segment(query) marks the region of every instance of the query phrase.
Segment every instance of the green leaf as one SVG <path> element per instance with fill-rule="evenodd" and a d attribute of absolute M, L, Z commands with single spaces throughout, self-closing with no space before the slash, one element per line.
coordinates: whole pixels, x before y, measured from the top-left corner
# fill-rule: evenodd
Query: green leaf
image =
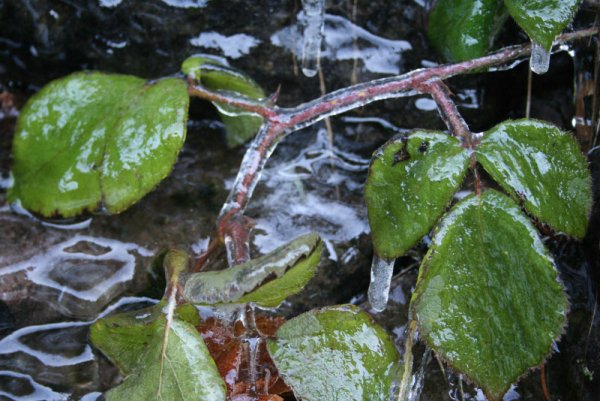
<path fill-rule="evenodd" d="M 217 59 L 206 56 L 193 56 L 183 61 L 182 70 L 185 74 L 194 79 L 210 90 L 223 90 L 237 93 L 253 99 L 260 99 L 265 98 L 265 94 L 261 87 L 252 79 L 239 71 L 225 65 Z M 228 147 L 233 147 L 243 144 L 256 135 L 263 121 L 259 116 L 222 103 L 212 102 L 217 108 L 222 121 L 225 125 L 227 134 L 226 138 Z"/>
<path fill-rule="evenodd" d="M 571 22 L 580 3 L 580 0 L 504 0 L 506 7 L 511 15 L 522 29 L 527 33 L 531 40 L 538 43 L 547 50 L 551 48 L 554 38 Z"/>
<path fill-rule="evenodd" d="M 313 310 L 288 321 L 277 331 L 275 339 L 269 339 L 267 343 L 268 351 L 275 363 L 279 373 L 293 390 L 296 397 L 306 401 L 356 401 L 389 400 L 392 394 L 392 384 L 401 374 L 400 358 L 392 340 L 387 333 L 372 320 L 370 316 L 356 306 L 346 305 Z"/>
<path fill-rule="evenodd" d="M 71 217 L 85 211 L 101 210 L 110 213 L 119 213 L 138 201 L 169 174 L 185 139 L 188 102 L 186 82 L 178 79 L 166 79 L 151 83 L 132 76 L 91 73 L 77 73 L 51 82 L 29 100 L 20 115 L 13 144 L 13 163 L 14 184 L 9 193 L 9 201 L 14 202 L 20 201 L 24 208 L 47 217 Z"/>
<path fill-rule="evenodd" d="M 411 303 L 411 310 L 428 345 L 455 369 L 463 373 L 486 393 L 490 400 L 500 400 L 511 384 L 532 367 L 540 365 L 550 353 L 553 341 L 560 336 L 565 325 L 568 302 L 551 259 L 531 223 L 509 197 L 490 189 L 479 196 L 470 196 L 458 203 L 444 219 L 422 264 L 418 281 Z"/>
<path fill-rule="evenodd" d="M 131 312 L 122 313 L 100 319 L 90 326 L 90 341 L 97 348 L 114 364 L 125 374 L 127 374 L 134 370 L 138 364 L 138 360 L 151 339 L 156 320 L 161 314 L 160 306 L 155 305 L 151 307 Z"/>
<path fill-rule="evenodd" d="M 428 233 L 452 199 L 454 193 L 461 184 L 469 163 L 469 155 L 456 138 L 438 132 L 418 131 L 406 137 L 393 139 L 376 152 L 370 167 L 365 189 L 365 196 L 375 252 L 382 258 L 392 259 L 400 256 L 417 243 L 421 237 Z"/>
<path fill-rule="evenodd" d="M 481 57 L 487 54 L 498 26 L 504 21 L 503 14 L 502 0 L 438 0 L 429 14 L 428 31 L 429 38 L 434 48 L 448 60 L 459 61 Z"/>
<path fill-rule="evenodd" d="M 477 150 L 477 159 L 489 174 L 508 192 L 516 199 L 522 202 L 527 210 L 536 217 L 553 228 L 579 238 L 585 235 L 588 219 L 592 205 L 591 178 L 585 158 L 580 152 L 578 144 L 570 134 L 562 132 L 556 127 L 544 122 L 533 120 L 504 121 L 486 133 Z"/>
<path fill-rule="evenodd" d="M 107 401 L 143 401 L 152 400 L 205 401 L 225 401 L 226 397 L 225 385 L 213 360 L 202 338 L 193 326 L 175 318 L 167 328 L 167 321 L 163 314 L 155 322 L 150 333 L 146 349 L 141 355 L 135 368 L 122 384 L 107 392 L 105 396 Z"/>
<path fill-rule="evenodd" d="M 268 254 L 243 264 L 219 271 L 201 272 L 190 275 L 185 284 L 184 291 L 184 297 L 190 302 L 196 304 L 219 304 L 252 302 L 264 307 L 275 307 L 288 297 L 301 291 L 316 272 L 322 253 L 323 246 L 318 234 L 309 234 L 300 237 Z"/>
<path fill-rule="evenodd" d="M 132 372 L 138 365 L 138 361 L 151 339 L 157 324 L 157 320 L 162 314 L 164 303 L 160 303 L 154 306 L 130 312 L 121 313 L 100 319 L 90 326 L 90 341 L 97 348 L 114 364 L 125 374 Z M 175 314 L 177 318 L 193 325 L 199 325 L 200 320 L 197 309 L 188 303 L 177 308 Z"/>

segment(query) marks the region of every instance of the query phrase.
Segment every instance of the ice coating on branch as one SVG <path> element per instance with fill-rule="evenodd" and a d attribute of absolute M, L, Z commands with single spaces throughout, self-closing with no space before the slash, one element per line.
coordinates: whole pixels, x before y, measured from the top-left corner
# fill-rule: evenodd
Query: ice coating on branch
<path fill-rule="evenodd" d="M 550 51 L 546 50 L 543 46 L 535 42 L 532 42 L 532 48 L 530 62 L 530 67 L 533 72 L 537 74 L 543 74 L 547 72 L 549 68 L 550 58 Z"/>
<path fill-rule="evenodd" d="M 324 17 L 324 0 L 302 0 L 302 10 L 299 14 L 298 19 L 299 31 L 301 32 L 303 40 L 302 55 L 302 71 L 305 76 L 312 77 L 316 75 L 318 68 L 321 46 L 323 37 Z"/>
<path fill-rule="evenodd" d="M 371 279 L 368 291 L 368 298 L 372 308 L 378 312 L 385 310 L 388 300 L 395 259 L 388 260 L 375 255 L 374 255 L 371 268 Z"/>

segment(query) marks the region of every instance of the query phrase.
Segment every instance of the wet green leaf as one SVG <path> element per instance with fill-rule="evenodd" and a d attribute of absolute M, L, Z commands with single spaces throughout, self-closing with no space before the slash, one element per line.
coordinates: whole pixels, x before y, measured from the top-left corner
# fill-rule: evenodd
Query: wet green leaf
<path fill-rule="evenodd" d="M 557 127 L 544 122 L 533 120 L 504 121 L 486 133 L 477 151 L 477 159 L 489 174 L 507 191 L 516 199 L 522 202 L 527 210 L 536 217 L 553 228 L 579 238 L 585 235 L 588 219 L 592 207 L 591 179 L 586 160 L 580 151 L 577 143 L 571 135 L 560 131 Z"/>
<path fill-rule="evenodd" d="M 275 307 L 288 297 L 299 292 L 315 274 L 321 257 L 323 245 L 318 235 L 314 234 L 309 234 L 300 237 L 268 254 L 243 264 L 219 271 L 202 272 L 193 274 L 187 278 L 184 289 L 184 295 L 187 300 L 195 304 L 216 304 L 252 302 L 264 307 Z"/>
<path fill-rule="evenodd" d="M 389 335 L 371 319 L 369 315 L 355 306 L 346 305 L 310 311 L 288 321 L 277 331 L 275 339 L 268 340 L 267 345 L 268 350 L 275 363 L 279 373 L 293 390 L 296 397 L 306 401 L 358 401 L 389 400 L 392 392 L 392 383 L 401 376 L 401 367 L 398 353 Z"/>
<path fill-rule="evenodd" d="M 194 326 L 175 318 L 166 330 L 166 318 L 162 314 L 155 322 L 148 334 L 146 346 L 130 375 L 126 377 L 123 383 L 107 392 L 105 396 L 107 401 L 143 401 L 152 400 L 205 401 L 225 401 L 226 397 L 225 385 L 213 360 L 202 338 Z"/>
<path fill-rule="evenodd" d="M 371 164 L 365 188 L 365 196 L 374 247 L 377 254 L 382 258 L 391 259 L 401 256 L 431 229 L 452 199 L 454 193 L 461 184 L 468 166 L 469 158 L 467 151 L 463 149 L 457 139 L 442 133 L 422 131 L 418 131 L 406 137 L 394 139 L 383 146 L 376 154 Z"/>
<path fill-rule="evenodd" d="M 265 98 L 265 94 L 261 87 L 252 79 L 239 71 L 225 65 L 217 59 L 204 56 L 192 56 L 184 61 L 182 65 L 182 71 L 187 75 L 193 78 L 207 88 L 211 90 L 223 90 L 237 93 L 253 99 L 260 99 Z M 229 147 L 234 147 L 244 143 L 256 135 L 263 121 L 260 117 L 237 108 L 220 103 L 214 101 L 227 132 L 226 140 Z"/>
<path fill-rule="evenodd" d="M 139 359 L 148 345 L 156 328 L 159 317 L 163 315 L 162 310 L 165 304 L 161 303 L 154 306 L 135 311 L 116 314 L 99 320 L 90 326 L 90 342 L 105 355 L 125 374 L 132 372 L 139 364 Z M 188 304 L 177 308 L 175 314 L 177 318 L 196 326 L 201 322 L 196 308 Z"/>
<path fill-rule="evenodd" d="M 501 14 L 504 10 L 501 0 L 437 0 L 429 15 L 428 34 L 431 42 L 437 51 L 449 60 L 456 61 L 468 60 L 486 55 L 498 26 L 504 19 Z"/>
<path fill-rule="evenodd" d="M 178 79 L 166 79 L 150 84 L 138 77 L 97 73 L 77 73 L 51 82 L 29 100 L 20 115 L 13 144 L 13 163 L 14 184 L 9 193 L 10 202 L 20 201 L 27 210 L 49 217 L 61 216 L 70 217 L 85 211 L 103 210 L 109 213 L 120 213 L 144 196 L 169 174 L 185 139 L 188 102 L 186 83 Z"/>
<path fill-rule="evenodd" d="M 511 15 L 522 29 L 527 33 L 532 40 L 538 43 L 547 50 L 551 48 L 554 38 L 571 22 L 580 3 L 580 0 L 504 0 L 506 7 Z"/>
<path fill-rule="evenodd" d="M 491 400 L 499 400 L 512 384 L 530 368 L 539 365 L 550 354 L 553 341 L 559 337 L 566 322 L 568 303 L 553 263 L 532 224 L 511 199 L 497 191 L 489 190 L 478 196 L 471 195 L 458 203 L 444 219 L 422 264 L 418 281 L 411 303 L 411 309 L 428 344 L 440 357 L 481 387 Z"/>

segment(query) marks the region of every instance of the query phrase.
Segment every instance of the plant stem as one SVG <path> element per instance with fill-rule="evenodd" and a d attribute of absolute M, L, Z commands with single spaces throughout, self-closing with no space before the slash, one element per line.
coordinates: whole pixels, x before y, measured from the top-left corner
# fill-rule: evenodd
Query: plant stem
<path fill-rule="evenodd" d="M 468 147 L 472 146 L 473 138 L 468 126 L 460 114 L 454 102 L 449 95 L 449 90 L 445 84 L 440 81 L 425 84 L 423 89 L 431 95 L 435 101 L 438 107 L 442 117 L 449 129 L 451 134 L 458 137 Z"/>
<path fill-rule="evenodd" d="M 335 91 L 293 108 L 281 108 L 268 101 L 259 101 L 227 92 L 213 92 L 190 81 L 189 88 L 190 95 L 214 102 L 224 103 L 260 115 L 265 121 L 246 153 L 232 189 L 220 213 L 217 224 L 217 230 L 220 242 L 225 242 L 230 264 L 244 263 L 249 257 L 249 225 L 243 215 L 245 209 L 260 178 L 264 165 L 279 141 L 288 134 L 302 128 L 309 126 L 330 116 L 340 114 L 375 101 L 424 93 L 430 93 L 438 105 L 452 133 L 462 138 L 467 146 L 472 146 L 473 138 L 466 124 L 458 112 L 441 81 L 454 76 L 505 64 L 510 61 L 527 56 L 531 53 L 531 43 L 504 48 L 495 53 L 476 59 L 417 70 L 402 75 L 380 79 L 358 84 Z M 557 36 L 556 45 L 598 34 L 598 28 L 591 28 Z"/>
<path fill-rule="evenodd" d="M 417 321 L 411 318 L 408 328 L 405 341 L 404 364 L 404 369 L 401 381 L 397 401 L 406 401 L 410 392 L 414 356 L 412 352 L 415 334 L 417 329 Z"/>

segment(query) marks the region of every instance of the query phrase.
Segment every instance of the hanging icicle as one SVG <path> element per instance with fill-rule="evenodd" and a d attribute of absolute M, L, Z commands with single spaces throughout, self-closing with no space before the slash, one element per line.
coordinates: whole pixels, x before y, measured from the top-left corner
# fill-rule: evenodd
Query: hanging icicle
<path fill-rule="evenodd" d="M 312 77 L 316 75 L 319 67 L 319 60 L 321 47 L 323 36 L 325 0 L 302 0 L 302 6 L 303 8 L 298 17 L 299 31 L 301 33 L 303 42 L 302 51 L 302 71 L 305 76 Z"/>

